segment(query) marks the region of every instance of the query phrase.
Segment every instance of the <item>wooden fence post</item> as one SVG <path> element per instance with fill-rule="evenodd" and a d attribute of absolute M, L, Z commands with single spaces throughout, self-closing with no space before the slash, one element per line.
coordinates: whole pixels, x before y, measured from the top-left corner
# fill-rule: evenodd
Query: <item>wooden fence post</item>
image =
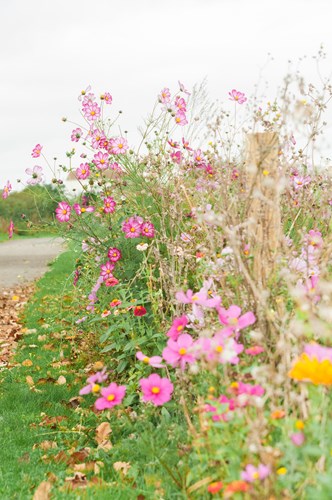
<path fill-rule="evenodd" d="M 249 221 L 248 237 L 253 258 L 253 277 L 260 288 L 265 290 L 269 277 L 275 269 L 277 251 L 280 244 L 281 234 L 280 191 L 279 148 L 278 134 L 273 132 L 248 134 L 246 165 L 248 202 L 247 207 L 247 217 Z"/>

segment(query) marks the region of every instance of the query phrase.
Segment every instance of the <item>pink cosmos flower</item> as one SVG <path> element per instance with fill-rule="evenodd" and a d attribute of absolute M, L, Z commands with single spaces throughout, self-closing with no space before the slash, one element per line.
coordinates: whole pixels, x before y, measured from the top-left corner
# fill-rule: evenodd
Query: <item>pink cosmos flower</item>
<path fill-rule="evenodd" d="M 194 159 L 195 163 L 200 164 L 202 164 L 205 160 L 204 154 L 203 153 L 201 149 L 200 149 L 193 151 Z"/>
<path fill-rule="evenodd" d="M 109 155 L 106 153 L 99 152 L 93 156 L 93 163 L 95 164 L 97 169 L 102 170 L 104 170 L 108 168 L 109 162 L 108 164 Z"/>
<path fill-rule="evenodd" d="M 31 185 L 35 185 L 41 182 L 42 180 L 43 173 L 41 172 L 43 171 L 42 167 L 38 166 L 34 166 L 33 169 L 29 168 L 28 168 L 25 170 L 26 174 L 31 175 L 31 178 L 27 180 L 27 183 Z"/>
<path fill-rule="evenodd" d="M 171 139 L 167 141 L 169 145 L 173 148 L 178 149 L 180 146 L 178 142 L 174 141 Z"/>
<path fill-rule="evenodd" d="M 243 394 L 253 396 L 257 396 L 262 397 L 265 393 L 265 389 L 260 385 L 256 385 L 248 384 L 241 382 L 235 382 L 230 385 L 229 392 L 230 392 L 237 395 L 238 396 Z"/>
<path fill-rule="evenodd" d="M 143 223 L 143 219 L 141 217 L 137 217 L 133 216 L 135 217 L 131 217 L 125 221 L 122 225 L 122 230 L 125 234 L 126 239 L 127 238 L 135 238 L 140 236 L 141 234 L 141 228 Z"/>
<path fill-rule="evenodd" d="M 183 158 L 182 152 L 180 151 L 175 151 L 177 152 L 172 152 L 170 155 L 171 160 L 175 163 L 178 164 L 180 164 Z"/>
<path fill-rule="evenodd" d="M 258 467 L 253 466 L 252 464 L 248 464 L 245 469 L 245 470 L 241 472 L 241 478 L 245 481 L 251 483 L 257 480 L 263 480 L 270 475 L 271 472 L 270 467 L 263 464 L 259 464 Z"/>
<path fill-rule="evenodd" d="M 143 394 L 143 401 L 147 402 L 150 401 L 156 406 L 160 406 L 167 402 L 171 399 L 171 395 L 173 391 L 173 384 L 166 378 L 162 378 L 157 374 L 151 374 L 148 378 L 144 378 L 139 381 Z"/>
<path fill-rule="evenodd" d="M 112 96 L 109 92 L 105 92 L 103 95 L 103 99 L 105 103 L 109 105 L 112 104 Z"/>
<path fill-rule="evenodd" d="M 209 298 L 207 290 L 203 286 L 199 292 L 194 293 L 192 290 L 188 289 L 186 292 L 180 291 L 175 294 L 177 301 L 181 303 L 188 304 L 190 303 L 196 305 L 194 304 L 200 305 L 204 307 L 216 307 L 216 308 L 220 305 L 220 301 L 221 301 L 220 297 Z"/>
<path fill-rule="evenodd" d="M 184 126 L 187 124 L 188 124 L 188 120 L 187 120 L 185 112 L 184 112 L 180 110 L 176 113 L 175 118 L 175 122 L 177 125 Z"/>
<path fill-rule="evenodd" d="M 155 230 L 154 226 L 151 222 L 147 221 L 141 225 L 141 235 L 149 238 L 153 238 L 155 234 Z"/>
<path fill-rule="evenodd" d="M 254 347 L 247 348 L 244 353 L 254 356 L 261 354 L 263 351 L 264 353 L 264 347 L 260 346 L 252 346 Z"/>
<path fill-rule="evenodd" d="M 4 186 L 2 194 L 2 198 L 4 199 L 8 198 L 9 194 L 12 190 L 12 186 L 10 182 L 11 181 L 7 181 L 7 184 Z"/>
<path fill-rule="evenodd" d="M 79 142 L 79 140 L 81 137 L 83 133 L 84 132 L 80 129 L 82 128 L 77 128 L 73 130 L 71 136 L 71 140 L 74 142 Z"/>
<path fill-rule="evenodd" d="M 14 228 L 14 224 L 12 220 L 11 219 L 8 229 L 8 236 L 10 240 L 13 236 Z"/>
<path fill-rule="evenodd" d="M 116 203 L 112 197 L 107 197 L 103 199 L 104 205 L 104 212 L 107 213 L 112 213 L 115 211 Z"/>
<path fill-rule="evenodd" d="M 101 393 L 102 397 L 98 398 L 95 402 L 95 408 L 98 410 L 102 410 L 111 408 L 117 405 L 121 404 L 126 392 L 126 386 L 119 386 L 113 382 L 106 388 L 102 388 Z"/>
<path fill-rule="evenodd" d="M 77 215 L 81 215 L 83 213 L 88 212 L 86 213 L 91 213 L 95 211 L 95 207 L 91 206 L 86 206 L 88 207 L 82 206 L 82 207 L 78 204 L 74 204 L 73 207 Z"/>
<path fill-rule="evenodd" d="M 113 247 L 108 250 L 108 257 L 111 262 L 116 262 L 121 259 L 121 252 L 118 248 L 114 247 Z"/>
<path fill-rule="evenodd" d="M 293 178 L 294 188 L 296 190 L 297 190 L 307 185 L 311 182 L 311 177 L 309 176 L 296 176 Z"/>
<path fill-rule="evenodd" d="M 182 140 L 183 148 L 189 151 L 190 151 L 194 150 L 190 147 L 189 142 L 190 141 L 186 141 L 183 137 Z"/>
<path fill-rule="evenodd" d="M 55 211 L 57 220 L 58 220 L 61 222 L 68 222 L 70 219 L 71 209 L 70 205 L 66 202 L 59 202 L 57 207 Z"/>
<path fill-rule="evenodd" d="M 313 247 L 316 248 L 321 248 L 323 245 L 323 240 L 321 232 L 316 230 L 310 230 L 305 236 L 305 240 L 308 245 Z"/>
<path fill-rule="evenodd" d="M 31 155 L 34 158 L 36 158 L 40 157 L 42 148 L 44 147 L 39 144 L 37 144 L 33 149 Z"/>
<path fill-rule="evenodd" d="M 94 130 L 90 132 L 91 137 L 92 147 L 96 149 L 99 148 L 100 142 L 104 140 L 105 140 L 105 135 L 98 129 L 94 129 Z"/>
<path fill-rule="evenodd" d="M 163 104 L 164 104 L 168 105 L 166 104 L 170 103 L 171 98 L 171 94 L 169 88 L 165 88 L 161 90 L 161 92 L 158 97 L 159 102 Z"/>
<path fill-rule="evenodd" d="M 101 111 L 101 110 L 97 103 L 93 102 L 89 102 L 85 107 L 84 105 L 84 115 L 87 120 L 91 122 L 95 121 L 96 120 L 100 117 Z"/>
<path fill-rule="evenodd" d="M 247 312 L 241 316 L 241 308 L 235 305 L 231 305 L 227 310 L 221 307 L 217 308 L 219 319 L 221 323 L 228 327 L 222 331 L 226 334 L 228 333 L 231 334 L 234 330 L 238 331 L 251 325 L 256 321 L 255 315 L 251 312 Z"/>
<path fill-rule="evenodd" d="M 245 94 L 234 89 L 230 92 L 229 93 L 229 100 L 235 101 L 236 102 L 240 104 L 242 104 L 247 101 L 247 97 L 246 99 Z"/>
<path fill-rule="evenodd" d="M 178 81 L 179 87 L 181 92 L 182 92 L 188 95 L 189 97 L 191 94 L 180 81 Z"/>
<path fill-rule="evenodd" d="M 305 440 L 305 436 L 303 432 L 296 432 L 298 433 L 293 433 L 290 437 L 292 442 L 294 445 L 299 447 L 302 446 Z"/>
<path fill-rule="evenodd" d="M 126 139 L 122 137 L 117 137 L 119 138 L 115 138 L 111 139 L 110 143 L 111 149 L 111 154 L 117 155 L 120 154 L 125 154 L 129 147 Z"/>
<path fill-rule="evenodd" d="M 207 359 L 219 361 L 218 362 L 224 364 L 226 363 L 237 364 L 240 362 L 238 355 L 243 352 L 244 346 L 238 343 L 232 338 L 226 338 L 223 334 L 217 333 L 212 337 L 210 346 L 207 350 Z"/>
<path fill-rule="evenodd" d="M 179 366 L 184 371 L 186 363 L 194 363 L 195 359 L 194 355 L 190 353 L 190 349 L 194 346 L 194 341 L 190 334 L 181 334 L 175 342 L 171 337 L 168 341 L 166 349 L 164 348 L 162 355 L 165 361 L 174 367 Z"/>
<path fill-rule="evenodd" d="M 162 364 L 162 357 L 158 356 L 155 356 L 149 357 L 145 355 L 141 352 L 137 352 L 136 354 L 136 358 L 144 363 L 156 368 L 161 368 L 165 365 Z"/>
<path fill-rule="evenodd" d="M 311 358 L 315 358 L 320 362 L 324 361 L 325 360 L 329 360 L 332 364 L 332 348 L 322 346 L 316 343 L 305 344 L 304 352 Z"/>
<path fill-rule="evenodd" d="M 90 168 L 88 163 L 83 163 L 79 165 L 81 166 L 77 168 L 75 172 L 77 179 L 83 180 L 88 178 L 90 175 Z"/>
<path fill-rule="evenodd" d="M 85 395 L 91 393 L 96 393 L 100 391 L 100 384 L 104 382 L 108 378 L 108 374 L 106 374 L 106 368 L 103 368 L 103 370 L 94 374 L 87 379 L 88 385 L 82 388 L 79 392 L 80 395 Z"/>
<path fill-rule="evenodd" d="M 184 98 L 177 96 L 176 95 L 174 103 L 177 109 L 182 111 L 185 112 L 186 112 L 186 102 Z"/>
<path fill-rule="evenodd" d="M 109 261 L 106 262 L 106 263 L 100 266 L 101 269 L 100 276 L 103 277 L 104 281 L 107 279 L 112 277 L 112 271 L 114 270 L 115 264 Z"/>
<path fill-rule="evenodd" d="M 81 90 L 80 94 L 79 95 L 78 100 L 81 101 L 83 100 L 85 95 L 89 92 L 90 92 L 91 88 L 90 84 L 85 90 Z"/>
<path fill-rule="evenodd" d="M 189 321 L 186 315 L 182 316 L 174 319 L 170 328 L 166 334 L 169 337 L 173 340 L 176 341 L 181 333 L 185 328 Z"/>
<path fill-rule="evenodd" d="M 205 405 L 205 412 L 210 413 L 213 421 L 221 421 L 228 422 L 232 417 L 231 411 L 232 413 L 236 408 L 236 404 L 234 399 L 228 399 L 226 395 L 221 395 L 216 402 L 216 403 L 210 404 Z M 220 412 L 220 410 L 216 404 L 217 403 L 222 405 L 227 405 L 226 410 Z"/>

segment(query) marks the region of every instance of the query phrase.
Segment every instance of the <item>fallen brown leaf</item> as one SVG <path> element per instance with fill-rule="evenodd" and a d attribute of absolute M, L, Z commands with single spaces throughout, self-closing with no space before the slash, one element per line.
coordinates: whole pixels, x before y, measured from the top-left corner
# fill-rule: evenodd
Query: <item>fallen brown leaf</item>
<path fill-rule="evenodd" d="M 107 422 L 102 422 L 96 429 L 96 440 L 98 444 L 98 449 L 104 449 L 102 450 L 107 451 L 112 448 L 112 444 L 109 439 L 109 436 L 112 431 L 109 423 Z"/>
<path fill-rule="evenodd" d="M 52 487 L 51 483 L 47 481 L 43 481 L 37 488 L 34 493 L 33 500 L 49 500 L 50 498 L 50 492 Z"/>

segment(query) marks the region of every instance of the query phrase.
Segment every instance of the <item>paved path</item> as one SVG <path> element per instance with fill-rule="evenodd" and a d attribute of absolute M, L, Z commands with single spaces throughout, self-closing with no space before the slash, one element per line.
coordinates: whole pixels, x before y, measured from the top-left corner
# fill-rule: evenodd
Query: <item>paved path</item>
<path fill-rule="evenodd" d="M 32 239 L 12 240 L 4 243 L 0 243 L 0 291 L 26 282 L 30 282 L 43 275 L 47 269 L 47 263 L 56 257 L 63 249 L 63 241 L 59 238 L 30 238 Z"/>

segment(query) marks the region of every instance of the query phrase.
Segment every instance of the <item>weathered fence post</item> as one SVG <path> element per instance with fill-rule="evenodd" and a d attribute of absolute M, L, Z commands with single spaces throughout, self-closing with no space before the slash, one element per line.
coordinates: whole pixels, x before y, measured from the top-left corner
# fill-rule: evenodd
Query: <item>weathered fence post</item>
<path fill-rule="evenodd" d="M 276 256 L 281 236 L 281 225 L 280 204 L 279 200 L 280 192 L 279 148 L 278 134 L 273 132 L 257 133 L 248 135 L 246 162 L 247 186 L 248 199 L 247 210 L 247 217 L 249 221 L 248 237 L 253 258 L 253 277 L 260 288 L 265 289 L 269 277 L 275 268 Z"/>

